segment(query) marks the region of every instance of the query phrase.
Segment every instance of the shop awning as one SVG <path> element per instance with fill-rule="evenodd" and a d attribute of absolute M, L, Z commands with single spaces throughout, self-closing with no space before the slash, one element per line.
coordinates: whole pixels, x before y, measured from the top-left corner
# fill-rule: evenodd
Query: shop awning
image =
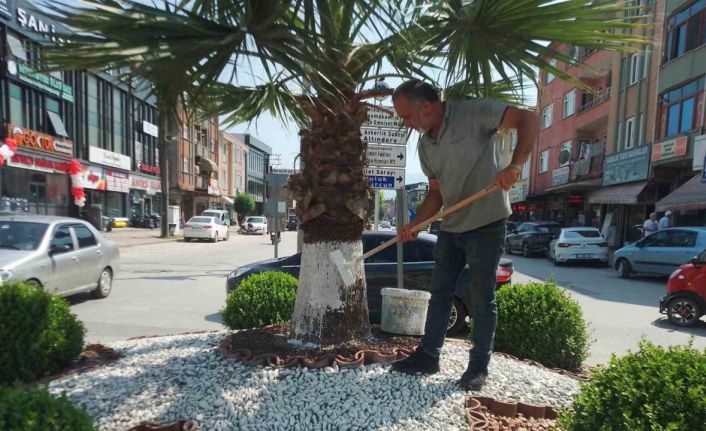
<path fill-rule="evenodd" d="M 602 183 L 601 177 L 596 179 L 587 180 L 571 182 L 551 187 L 548 187 L 545 191 L 550 192 L 567 191 L 565 192 L 574 191 L 580 191 L 591 190 L 600 187 Z"/>
<path fill-rule="evenodd" d="M 207 158 L 197 156 L 196 161 L 197 164 L 202 171 L 209 172 L 218 171 L 218 168 L 215 162 Z"/>
<path fill-rule="evenodd" d="M 234 200 L 231 198 L 227 196 L 223 195 L 221 195 L 221 199 L 226 203 L 232 205 L 234 204 Z"/>
<path fill-rule="evenodd" d="M 691 210 L 706 209 L 706 184 L 702 183 L 701 174 L 698 174 L 668 195 L 656 203 L 656 211 L 677 210 Z"/>
<path fill-rule="evenodd" d="M 588 197 L 589 203 L 594 204 L 625 204 L 630 205 L 637 204 L 639 195 L 647 185 L 647 181 L 639 182 L 608 186 L 593 192 Z"/>

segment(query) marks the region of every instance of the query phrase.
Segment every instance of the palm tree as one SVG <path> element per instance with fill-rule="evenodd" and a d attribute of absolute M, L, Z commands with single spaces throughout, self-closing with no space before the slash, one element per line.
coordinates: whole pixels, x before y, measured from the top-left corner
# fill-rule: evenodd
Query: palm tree
<path fill-rule="evenodd" d="M 86 69 L 126 67 L 135 75 L 148 78 L 158 76 L 168 94 L 187 94 L 190 102 L 209 114 L 226 114 L 230 123 L 251 121 L 265 111 L 300 125 L 303 172 L 290 180 L 289 187 L 298 203 L 297 210 L 304 232 L 302 264 L 292 329 L 296 338 L 324 344 L 365 339 L 370 333 L 363 266 L 352 268 L 357 281 L 352 288 L 346 288 L 327 253 L 339 248 L 349 260 L 362 254 L 361 240 L 370 191 L 364 172 L 366 157 L 359 130 L 367 118 L 368 98 L 382 94 L 365 88 L 380 77 L 418 77 L 428 80 L 457 98 L 475 95 L 507 96 L 517 90 L 524 78 L 536 83 L 538 69 L 547 70 L 561 78 L 579 82 L 549 64 L 550 59 L 572 63 L 576 61 L 565 54 L 548 48 L 549 41 L 589 48 L 626 51 L 640 39 L 621 32 L 632 25 L 619 18 L 621 9 L 609 0 L 464 0 L 431 1 L 389 0 L 186 0 L 180 5 L 149 6 L 133 0 L 81 0 L 81 7 L 55 0 L 45 6 L 53 17 L 77 31 L 60 37 L 59 47 L 48 56 L 54 66 Z"/>

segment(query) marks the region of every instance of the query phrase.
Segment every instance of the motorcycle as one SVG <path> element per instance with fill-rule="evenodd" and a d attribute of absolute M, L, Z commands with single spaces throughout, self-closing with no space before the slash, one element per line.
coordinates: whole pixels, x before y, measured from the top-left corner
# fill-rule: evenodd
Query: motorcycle
<path fill-rule="evenodd" d="M 149 216 L 139 215 L 134 215 L 130 221 L 131 226 L 135 227 L 142 228 L 154 229 L 160 225 L 161 219 L 159 215 L 154 214 Z"/>

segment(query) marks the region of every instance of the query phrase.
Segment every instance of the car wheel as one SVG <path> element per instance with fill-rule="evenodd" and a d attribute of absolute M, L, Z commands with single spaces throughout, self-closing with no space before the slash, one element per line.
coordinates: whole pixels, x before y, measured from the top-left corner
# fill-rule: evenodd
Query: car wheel
<path fill-rule="evenodd" d="M 462 329 L 464 327 L 467 314 L 464 306 L 460 299 L 454 297 L 453 299 L 451 313 L 447 329 L 446 336 L 452 336 L 458 334 Z"/>
<path fill-rule="evenodd" d="M 528 242 L 527 244 L 526 242 L 522 244 L 522 256 L 525 257 L 531 257 L 532 254 Z"/>
<path fill-rule="evenodd" d="M 25 281 L 25 284 L 32 286 L 38 289 L 38 290 L 42 290 L 42 286 L 40 282 L 36 279 L 30 279 Z"/>
<path fill-rule="evenodd" d="M 184 237 L 184 241 L 186 242 L 190 242 L 191 240 L 191 238 Z"/>
<path fill-rule="evenodd" d="M 617 269 L 619 277 L 625 279 L 629 278 L 632 272 L 631 266 L 629 262 L 625 259 L 619 259 L 618 263 L 617 264 Z"/>
<path fill-rule="evenodd" d="M 683 327 L 691 326 L 697 322 L 703 313 L 698 302 L 692 298 L 688 297 L 678 297 L 673 299 L 668 303 L 667 310 L 667 315 L 670 322 L 675 325 Z"/>
<path fill-rule="evenodd" d="M 218 242 L 218 235 L 217 231 L 214 235 L 214 237 L 210 240 L 215 243 Z"/>
<path fill-rule="evenodd" d="M 506 240 L 505 245 L 505 252 L 506 254 L 511 255 L 512 253 L 511 245 L 509 240 Z"/>
<path fill-rule="evenodd" d="M 113 274 L 109 268 L 104 268 L 102 271 L 98 281 L 96 289 L 93 292 L 94 297 L 99 298 L 104 298 L 108 297 L 112 289 Z"/>

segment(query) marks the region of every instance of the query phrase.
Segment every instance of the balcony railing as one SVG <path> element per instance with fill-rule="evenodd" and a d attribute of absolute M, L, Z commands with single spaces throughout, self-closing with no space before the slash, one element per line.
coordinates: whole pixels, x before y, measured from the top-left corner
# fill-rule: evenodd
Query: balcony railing
<path fill-rule="evenodd" d="M 611 88 L 607 87 L 602 91 L 593 93 L 593 98 L 589 101 L 580 106 L 577 110 L 577 113 L 581 113 L 591 109 L 609 100 L 610 98 Z"/>

